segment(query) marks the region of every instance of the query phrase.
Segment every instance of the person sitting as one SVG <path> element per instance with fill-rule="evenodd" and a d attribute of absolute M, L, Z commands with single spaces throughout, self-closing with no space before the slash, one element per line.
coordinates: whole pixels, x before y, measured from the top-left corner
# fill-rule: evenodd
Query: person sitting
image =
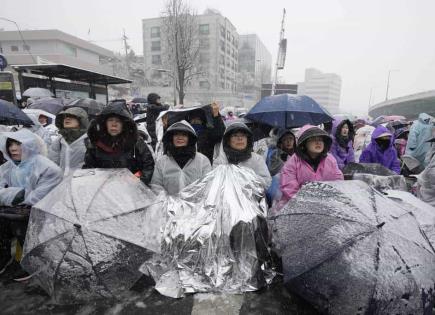
<path fill-rule="evenodd" d="M 425 113 L 420 113 L 418 119 L 419 120 L 414 121 L 410 128 L 407 142 L 406 147 L 405 154 L 413 157 L 418 160 L 423 167 L 427 166 L 425 159 L 426 155 L 430 149 L 430 145 L 428 141 L 432 138 L 432 134 L 435 130 L 434 121 L 433 117 Z"/>
<path fill-rule="evenodd" d="M 432 145 L 430 150 L 427 154 L 427 158 L 428 164 L 424 170 L 418 177 L 419 193 L 419 197 L 424 201 L 435 207 L 435 137 L 430 139 L 428 143 Z"/>
<path fill-rule="evenodd" d="M 211 165 L 207 157 L 197 151 L 196 147 L 197 137 L 195 131 L 185 120 L 175 123 L 168 128 L 163 137 L 164 155 L 157 160 L 156 165 L 152 179 L 150 184 L 161 186 L 171 195 L 175 195 L 182 189 L 195 181 L 204 177 L 211 169 Z"/>
<path fill-rule="evenodd" d="M 332 140 L 328 133 L 317 127 L 310 125 L 306 125 L 301 128 L 299 132 L 295 154 L 288 159 L 281 171 L 280 187 L 282 194 L 280 202 L 281 207 L 297 193 L 303 184 L 313 181 L 326 181 L 343 180 L 344 178 L 342 173 L 338 167 L 336 159 L 328 152 L 332 144 Z"/>
<path fill-rule="evenodd" d="M 63 177 L 61 169 L 54 163 L 41 154 L 45 145 L 42 139 L 27 129 L 22 129 L 16 132 L 6 132 L 1 134 L 0 144 L 0 149 L 7 162 L 0 166 L 0 207 L 33 206 L 50 192 L 54 187 L 60 183 Z M 21 246 L 23 245 L 27 227 L 28 220 L 16 221 L 0 217 L 0 270 L 2 270 L 11 259 L 11 239 L 16 236 Z"/>
<path fill-rule="evenodd" d="M 385 127 L 380 124 L 373 132 L 371 136 L 371 141 L 369 145 L 365 148 L 360 157 L 359 162 L 362 163 L 378 163 L 391 170 L 400 175 L 401 168 L 400 167 L 400 162 L 397 156 L 397 152 L 393 145 L 393 141 L 394 142 L 392 133 Z"/>
<path fill-rule="evenodd" d="M 277 136 L 277 141 L 276 145 L 269 145 L 266 161 L 267 166 L 270 172 L 271 176 L 274 176 L 280 172 L 283 166 L 287 159 L 293 155 L 295 148 L 295 143 L 296 141 L 295 136 L 290 130 L 286 129 L 279 129 Z"/>
<path fill-rule="evenodd" d="M 125 105 L 118 103 L 114 103 L 106 106 L 96 119 L 91 121 L 88 131 L 88 139 L 83 168 L 127 168 L 134 174 L 141 179 L 143 183 L 148 184 L 151 180 L 154 168 L 154 160 L 150 151 L 142 139 L 138 135 L 138 131 L 137 127 Z"/>
<path fill-rule="evenodd" d="M 337 161 L 338 167 L 342 170 L 348 163 L 355 162 L 354 152 L 353 147 L 353 143 L 354 131 L 352 123 L 349 120 L 345 119 L 343 120 L 334 120 L 332 130 L 332 137 L 333 141 L 331 146 L 330 153 L 334 156 Z"/>
<path fill-rule="evenodd" d="M 268 188 L 271 183 L 271 177 L 266 164 L 263 158 L 257 154 L 252 152 L 253 150 L 253 136 L 251 131 L 244 123 L 238 122 L 232 122 L 226 129 L 222 141 L 221 151 L 217 158 L 214 160 L 213 169 L 220 165 L 229 164 L 233 164 L 252 169 L 259 177 L 262 185 L 265 190 Z"/>
<path fill-rule="evenodd" d="M 58 129 L 59 137 L 54 140 L 49 149 L 48 157 L 63 169 L 65 177 L 69 172 L 82 167 L 86 151 L 86 147 L 85 142 L 88 141 L 87 133 L 87 129 L 89 125 L 88 116 L 84 109 L 77 107 L 71 107 L 57 114 L 55 121 L 55 124 Z"/>
<path fill-rule="evenodd" d="M 194 111 L 190 114 L 189 118 L 189 122 L 194 129 L 197 135 L 198 139 L 197 143 L 198 151 L 204 155 L 209 159 L 210 163 L 213 163 L 214 151 L 216 144 L 220 143 L 222 139 L 225 129 L 225 125 L 221 116 L 219 112 L 219 108 L 218 104 L 214 103 L 211 106 L 213 121 L 213 126 L 207 126 L 205 116 L 201 110 Z"/>

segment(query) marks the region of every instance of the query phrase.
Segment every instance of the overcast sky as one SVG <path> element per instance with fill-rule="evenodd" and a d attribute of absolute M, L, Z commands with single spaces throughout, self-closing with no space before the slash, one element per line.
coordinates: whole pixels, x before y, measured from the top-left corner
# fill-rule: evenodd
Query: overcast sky
<path fill-rule="evenodd" d="M 205 0 L 189 0 L 190 5 L 200 14 L 207 8 L 217 9 L 235 25 L 239 34 L 256 33 L 268 48 L 275 61 L 277 49 L 282 9 L 286 7 L 287 15 L 285 26 L 288 40 L 286 65 L 281 74 L 288 84 L 303 81 L 305 68 L 314 67 L 324 72 L 336 73 L 342 77 L 342 90 L 340 106 L 344 111 L 363 113 L 367 111 L 371 88 L 375 103 L 383 101 L 385 97 L 387 76 L 390 69 L 398 70 L 391 73 L 389 97 L 392 98 L 428 90 L 435 89 L 435 0 L 269 0 L 265 1 Z M 160 16 L 165 0 L 76 0 L 72 1 L 54 0 L 27 1 L 23 0 L 1 0 L 0 5 L 0 16 L 16 21 L 22 29 L 58 29 L 118 52 L 122 51 L 121 35 L 124 28 L 136 53 L 142 54 L 142 36 L 141 19 Z M 14 31 L 14 25 L 0 20 L 0 28 Z"/>

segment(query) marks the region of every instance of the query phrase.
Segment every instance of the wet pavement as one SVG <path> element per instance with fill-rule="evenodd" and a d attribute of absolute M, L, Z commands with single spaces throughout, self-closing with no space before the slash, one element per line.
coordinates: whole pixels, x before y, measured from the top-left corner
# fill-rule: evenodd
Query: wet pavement
<path fill-rule="evenodd" d="M 49 296 L 37 285 L 35 280 L 31 279 L 25 282 L 18 282 L 10 281 L 10 274 L 2 274 L 0 278 L 0 314 L 78 314 L 82 315 L 93 314 L 174 314 L 178 315 L 189 314 L 298 314 L 305 315 L 318 314 L 313 307 L 299 297 L 288 292 L 283 286 L 280 280 L 268 287 L 256 292 L 245 293 L 241 295 L 201 293 L 187 296 L 180 299 L 169 298 L 161 295 L 153 289 L 150 282 L 143 278 L 118 301 L 99 300 L 90 302 L 85 305 L 54 305 Z"/>

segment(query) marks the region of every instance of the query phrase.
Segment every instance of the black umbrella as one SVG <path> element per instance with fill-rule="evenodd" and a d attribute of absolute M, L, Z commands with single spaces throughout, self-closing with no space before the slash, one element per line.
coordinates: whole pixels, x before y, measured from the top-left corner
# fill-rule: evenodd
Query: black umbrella
<path fill-rule="evenodd" d="M 103 110 L 104 106 L 103 104 L 93 99 L 89 98 L 80 98 L 72 101 L 64 106 L 65 109 L 72 107 L 78 107 L 82 108 L 86 111 L 88 115 L 95 116 L 97 115 Z"/>
<path fill-rule="evenodd" d="M 57 115 L 63 108 L 64 104 L 63 99 L 59 98 L 43 98 L 37 100 L 28 107 L 30 109 L 38 109 L 43 110 L 50 113 L 54 115 Z"/>
<path fill-rule="evenodd" d="M 368 174 L 383 176 L 397 175 L 396 173 L 387 168 L 380 164 L 376 163 L 350 163 L 345 166 L 343 170 L 343 174 L 351 176 L 355 174 L 361 173 Z"/>
<path fill-rule="evenodd" d="M 28 126 L 34 124 L 32 120 L 19 108 L 12 103 L 0 99 L 0 124 L 3 125 L 24 125 Z"/>
<path fill-rule="evenodd" d="M 136 97 L 132 99 L 131 102 L 132 103 L 140 103 L 144 104 L 148 102 L 147 99 L 147 98 L 140 97 Z"/>
<path fill-rule="evenodd" d="M 58 302 L 75 302 L 104 297 L 113 298 L 130 288 L 141 276 L 139 266 L 152 254 L 151 250 L 158 251 L 160 247 L 159 221 L 162 216 L 162 206 L 155 201 L 155 195 L 132 174 L 127 169 L 100 170 L 77 170 L 72 177 L 68 177 L 40 202 L 32 208 L 24 249 L 24 255 L 21 264 L 29 273 L 34 274 L 42 288 Z"/>
<path fill-rule="evenodd" d="M 414 215 L 360 181 L 337 181 L 307 183 L 277 216 L 271 218 L 273 234 L 273 240 L 282 259 L 283 264 L 284 280 L 290 289 L 315 305 L 322 312 L 333 314 L 430 314 L 434 305 L 435 263 L 435 250 L 420 227 Z"/>

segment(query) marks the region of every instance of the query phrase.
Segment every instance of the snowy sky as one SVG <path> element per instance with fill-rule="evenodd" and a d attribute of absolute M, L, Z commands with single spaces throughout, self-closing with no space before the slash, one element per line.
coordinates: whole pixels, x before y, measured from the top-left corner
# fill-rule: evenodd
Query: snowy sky
<path fill-rule="evenodd" d="M 257 33 L 275 58 L 277 49 L 282 9 L 287 9 L 286 34 L 288 41 L 286 68 L 281 74 L 289 84 L 303 80 L 305 68 L 314 67 L 326 72 L 338 73 L 343 81 L 340 107 L 344 110 L 356 113 L 363 113 L 367 111 L 371 88 L 373 92 L 374 103 L 384 101 L 387 77 L 389 69 L 398 69 L 391 74 L 389 96 L 392 98 L 428 90 L 435 89 L 435 0 L 269 0 L 265 1 L 239 0 L 187 0 L 200 14 L 207 8 L 217 9 L 233 23 L 240 34 Z M 124 27 L 131 46 L 138 53 L 142 53 L 142 36 L 141 19 L 160 16 L 165 0 L 75 0 L 71 1 L 57 0 L 1 0 L 0 5 L 0 16 L 16 21 L 22 29 L 58 29 L 118 52 L 122 51 L 121 35 Z M 14 31 L 14 25 L 0 20 L 0 28 Z"/>

